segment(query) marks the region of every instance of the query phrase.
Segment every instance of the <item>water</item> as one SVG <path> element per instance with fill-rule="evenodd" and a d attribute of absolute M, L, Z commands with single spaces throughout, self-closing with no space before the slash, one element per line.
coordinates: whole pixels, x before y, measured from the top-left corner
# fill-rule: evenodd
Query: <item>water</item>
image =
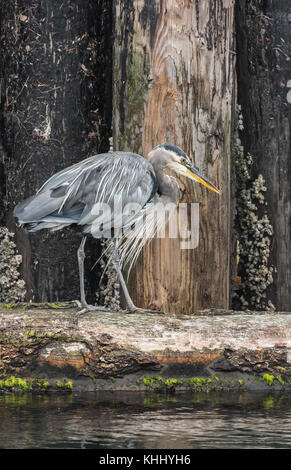
<path fill-rule="evenodd" d="M 152 393 L 99 392 L 76 395 L 36 395 L 30 394 L 8 395 L 0 395 L 0 448 L 4 449 L 43 448 L 60 448 L 64 449 L 79 448 L 112 449 L 182 449 L 281 448 L 291 448 L 291 396 L 286 394 L 256 393 L 181 393 L 167 395 Z"/>

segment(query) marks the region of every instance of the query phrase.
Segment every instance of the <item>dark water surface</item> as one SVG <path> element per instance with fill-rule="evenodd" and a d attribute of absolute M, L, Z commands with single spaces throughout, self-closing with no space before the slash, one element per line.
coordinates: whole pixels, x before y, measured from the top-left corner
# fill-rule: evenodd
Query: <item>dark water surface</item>
<path fill-rule="evenodd" d="M 8 395 L 0 395 L 0 449 L 47 448 L 144 449 L 175 449 L 222 448 L 226 449 L 237 448 L 291 448 L 291 395 L 285 394 L 244 392 L 238 393 L 181 393 L 165 395 L 155 393 L 113 392 L 98 392 L 67 395 L 36 395 L 30 394 Z"/>

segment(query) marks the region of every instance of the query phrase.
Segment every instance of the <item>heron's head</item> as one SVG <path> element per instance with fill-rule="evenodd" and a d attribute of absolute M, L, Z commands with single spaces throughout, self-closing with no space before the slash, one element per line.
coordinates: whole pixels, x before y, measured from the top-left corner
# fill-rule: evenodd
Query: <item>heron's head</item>
<path fill-rule="evenodd" d="M 191 161 L 188 157 L 183 150 L 176 146 L 164 144 L 156 147 L 149 153 L 149 160 L 157 162 L 158 160 L 163 166 L 163 168 L 168 168 L 172 170 L 176 173 L 184 176 L 201 184 L 205 186 L 211 190 L 219 194 L 220 192 L 211 182 L 200 173 L 198 169 L 194 167 Z"/>

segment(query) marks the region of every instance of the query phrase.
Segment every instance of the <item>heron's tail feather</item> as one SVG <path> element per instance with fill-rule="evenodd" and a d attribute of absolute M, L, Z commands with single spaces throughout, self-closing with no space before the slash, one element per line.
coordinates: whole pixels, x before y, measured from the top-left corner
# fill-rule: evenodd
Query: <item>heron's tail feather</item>
<path fill-rule="evenodd" d="M 62 229 L 64 227 L 78 222 L 84 208 L 84 203 L 77 203 L 65 212 L 59 210 L 60 205 L 63 198 L 61 197 L 51 197 L 51 190 L 46 190 L 48 191 L 41 192 L 27 199 L 15 207 L 14 211 L 14 215 L 18 220 L 19 224 L 27 227 L 29 231 L 34 232 L 46 228 L 54 231 Z"/>
<path fill-rule="evenodd" d="M 15 207 L 14 211 L 14 215 L 18 220 L 20 224 L 34 223 L 51 214 L 59 208 L 60 202 L 60 198 L 52 198 L 50 194 L 52 191 L 44 191 L 33 196 L 20 203 Z"/>

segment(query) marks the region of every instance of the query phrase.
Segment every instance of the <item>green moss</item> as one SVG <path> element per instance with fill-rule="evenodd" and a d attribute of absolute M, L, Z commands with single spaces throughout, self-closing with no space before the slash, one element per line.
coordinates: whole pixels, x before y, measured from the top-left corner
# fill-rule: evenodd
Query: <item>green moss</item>
<path fill-rule="evenodd" d="M 241 386 L 245 383 L 244 382 L 242 379 L 238 379 L 238 381 L 237 381 L 239 385 L 240 386 Z"/>
<path fill-rule="evenodd" d="M 40 389 L 44 389 L 46 390 L 51 387 L 51 384 L 47 381 L 43 379 L 37 379 L 33 381 L 33 386 L 38 388 Z"/>
<path fill-rule="evenodd" d="M 144 376 L 143 378 L 143 382 L 146 387 L 151 387 L 153 384 L 153 379 L 149 376 Z"/>
<path fill-rule="evenodd" d="M 115 383 L 115 378 L 113 376 L 109 376 L 109 380 L 113 383 Z"/>
<path fill-rule="evenodd" d="M 66 307 L 67 307 L 67 303 L 61 302 L 57 302 L 59 303 L 50 303 L 47 305 L 53 309 L 60 309 Z"/>
<path fill-rule="evenodd" d="M 168 379 L 165 381 L 165 385 L 168 387 L 172 387 L 178 385 L 184 385 L 185 382 L 184 379 L 179 379 L 171 378 L 173 379 Z"/>
<path fill-rule="evenodd" d="M 158 388 L 162 387 L 164 384 L 164 380 L 160 377 L 154 376 L 152 377 L 148 376 L 144 376 L 143 378 L 143 382 L 146 387 L 153 388 L 153 387 Z"/>
<path fill-rule="evenodd" d="M 56 387 L 61 390 L 66 391 L 72 391 L 73 387 L 73 385 L 72 381 L 68 381 L 65 383 L 64 383 L 59 380 L 57 380 L 56 383 Z"/>
<path fill-rule="evenodd" d="M 127 74 L 125 85 L 125 90 L 124 99 L 126 102 L 125 110 L 126 108 L 123 133 L 120 133 L 118 140 L 118 148 L 121 150 L 125 150 L 131 148 L 132 151 L 140 153 L 142 146 L 142 126 L 144 107 L 149 87 L 151 81 L 150 76 L 150 66 L 146 56 L 141 48 L 134 44 L 128 56 L 126 68 Z M 117 85 L 117 90 L 124 86 L 124 83 L 119 82 Z M 135 135 L 134 146 L 132 137 L 133 133 Z M 121 75 L 116 70 L 116 76 Z M 120 104 L 124 107 L 124 102 Z M 120 96 L 119 94 L 115 96 Z"/>
<path fill-rule="evenodd" d="M 285 382 L 279 374 L 276 378 L 281 385 L 285 385 Z"/>
<path fill-rule="evenodd" d="M 73 389 L 73 385 L 72 381 L 67 381 L 64 386 L 68 389 L 71 390 Z"/>
<path fill-rule="evenodd" d="M 24 390 L 31 389 L 31 387 L 33 386 L 33 382 L 32 384 L 27 381 L 27 380 L 20 378 L 16 378 L 16 386 Z"/>
<path fill-rule="evenodd" d="M 177 387 L 182 387 L 189 388 L 196 391 L 204 391 L 213 390 L 217 387 L 213 383 L 212 379 L 208 378 L 193 377 L 188 379 L 186 378 L 171 378 L 163 379 L 162 377 L 154 376 L 150 376 L 146 375 L 148 376 L 144 376 L 142 381 L 145 386 L 152 389 L 168 390 L 173 389 Z M 137 384 L 139 385 L 141 384 L 141 380 L 137 378 Z"/>
<path fill-rule="evenodd" d="M 210 385 L 212 384 L 212 380 L 211 379 L 195 377 L 196 378 L 192 378 L 188 379 L 188 383 L 191 389 L 196 390 L 200 390 L 198 391 L 204 390 L 208 390 Z"/>
<path fill-rule="evenodd" d="M 264 374 L 262 378 L 264 381 L 268 386 L 272 386 L 274 382 L 275 377 L 272 375 L 265 373 L 267 374 Z"/>
<path fill-rule="evenodd" d="M 14 376 L 11 376 L 3 380 L 1 385 L 4 389 L 17 390 L 28 390 L 32 389 L 32 381 L 27 381 L 26 379 L 18 378 Z"/>
<path fill-rule="evenodd" d="M 26 379 L 13 376 L 10 376 L 0 381 L 0 391 L 9 391 L 13 392 L 37 390 L 39 391 L 43 390 L 47 390 L 50 386 L 49 382 L 42 379 Z"/>
<path fill-rule="evenodd" d="M 75 308 L 75 306 L 74 302 L 51 302 L 53 303 L 45 302 L 41 303 L 29 302 L 16 302 L 14 303 L 0 303 L 0 309 L 15 309 L 21 311 L 34 310 L 43 311 L 52 309 L 53 310 L 60 309 L 64 309 Z"/>
<path fill-rule="evenodd" d="M 30 330 L 28 330 L 24 333 L 28 336 L 26 337 L 32 337 L 36 336 L 36 330 L 34 329 Z"/>

